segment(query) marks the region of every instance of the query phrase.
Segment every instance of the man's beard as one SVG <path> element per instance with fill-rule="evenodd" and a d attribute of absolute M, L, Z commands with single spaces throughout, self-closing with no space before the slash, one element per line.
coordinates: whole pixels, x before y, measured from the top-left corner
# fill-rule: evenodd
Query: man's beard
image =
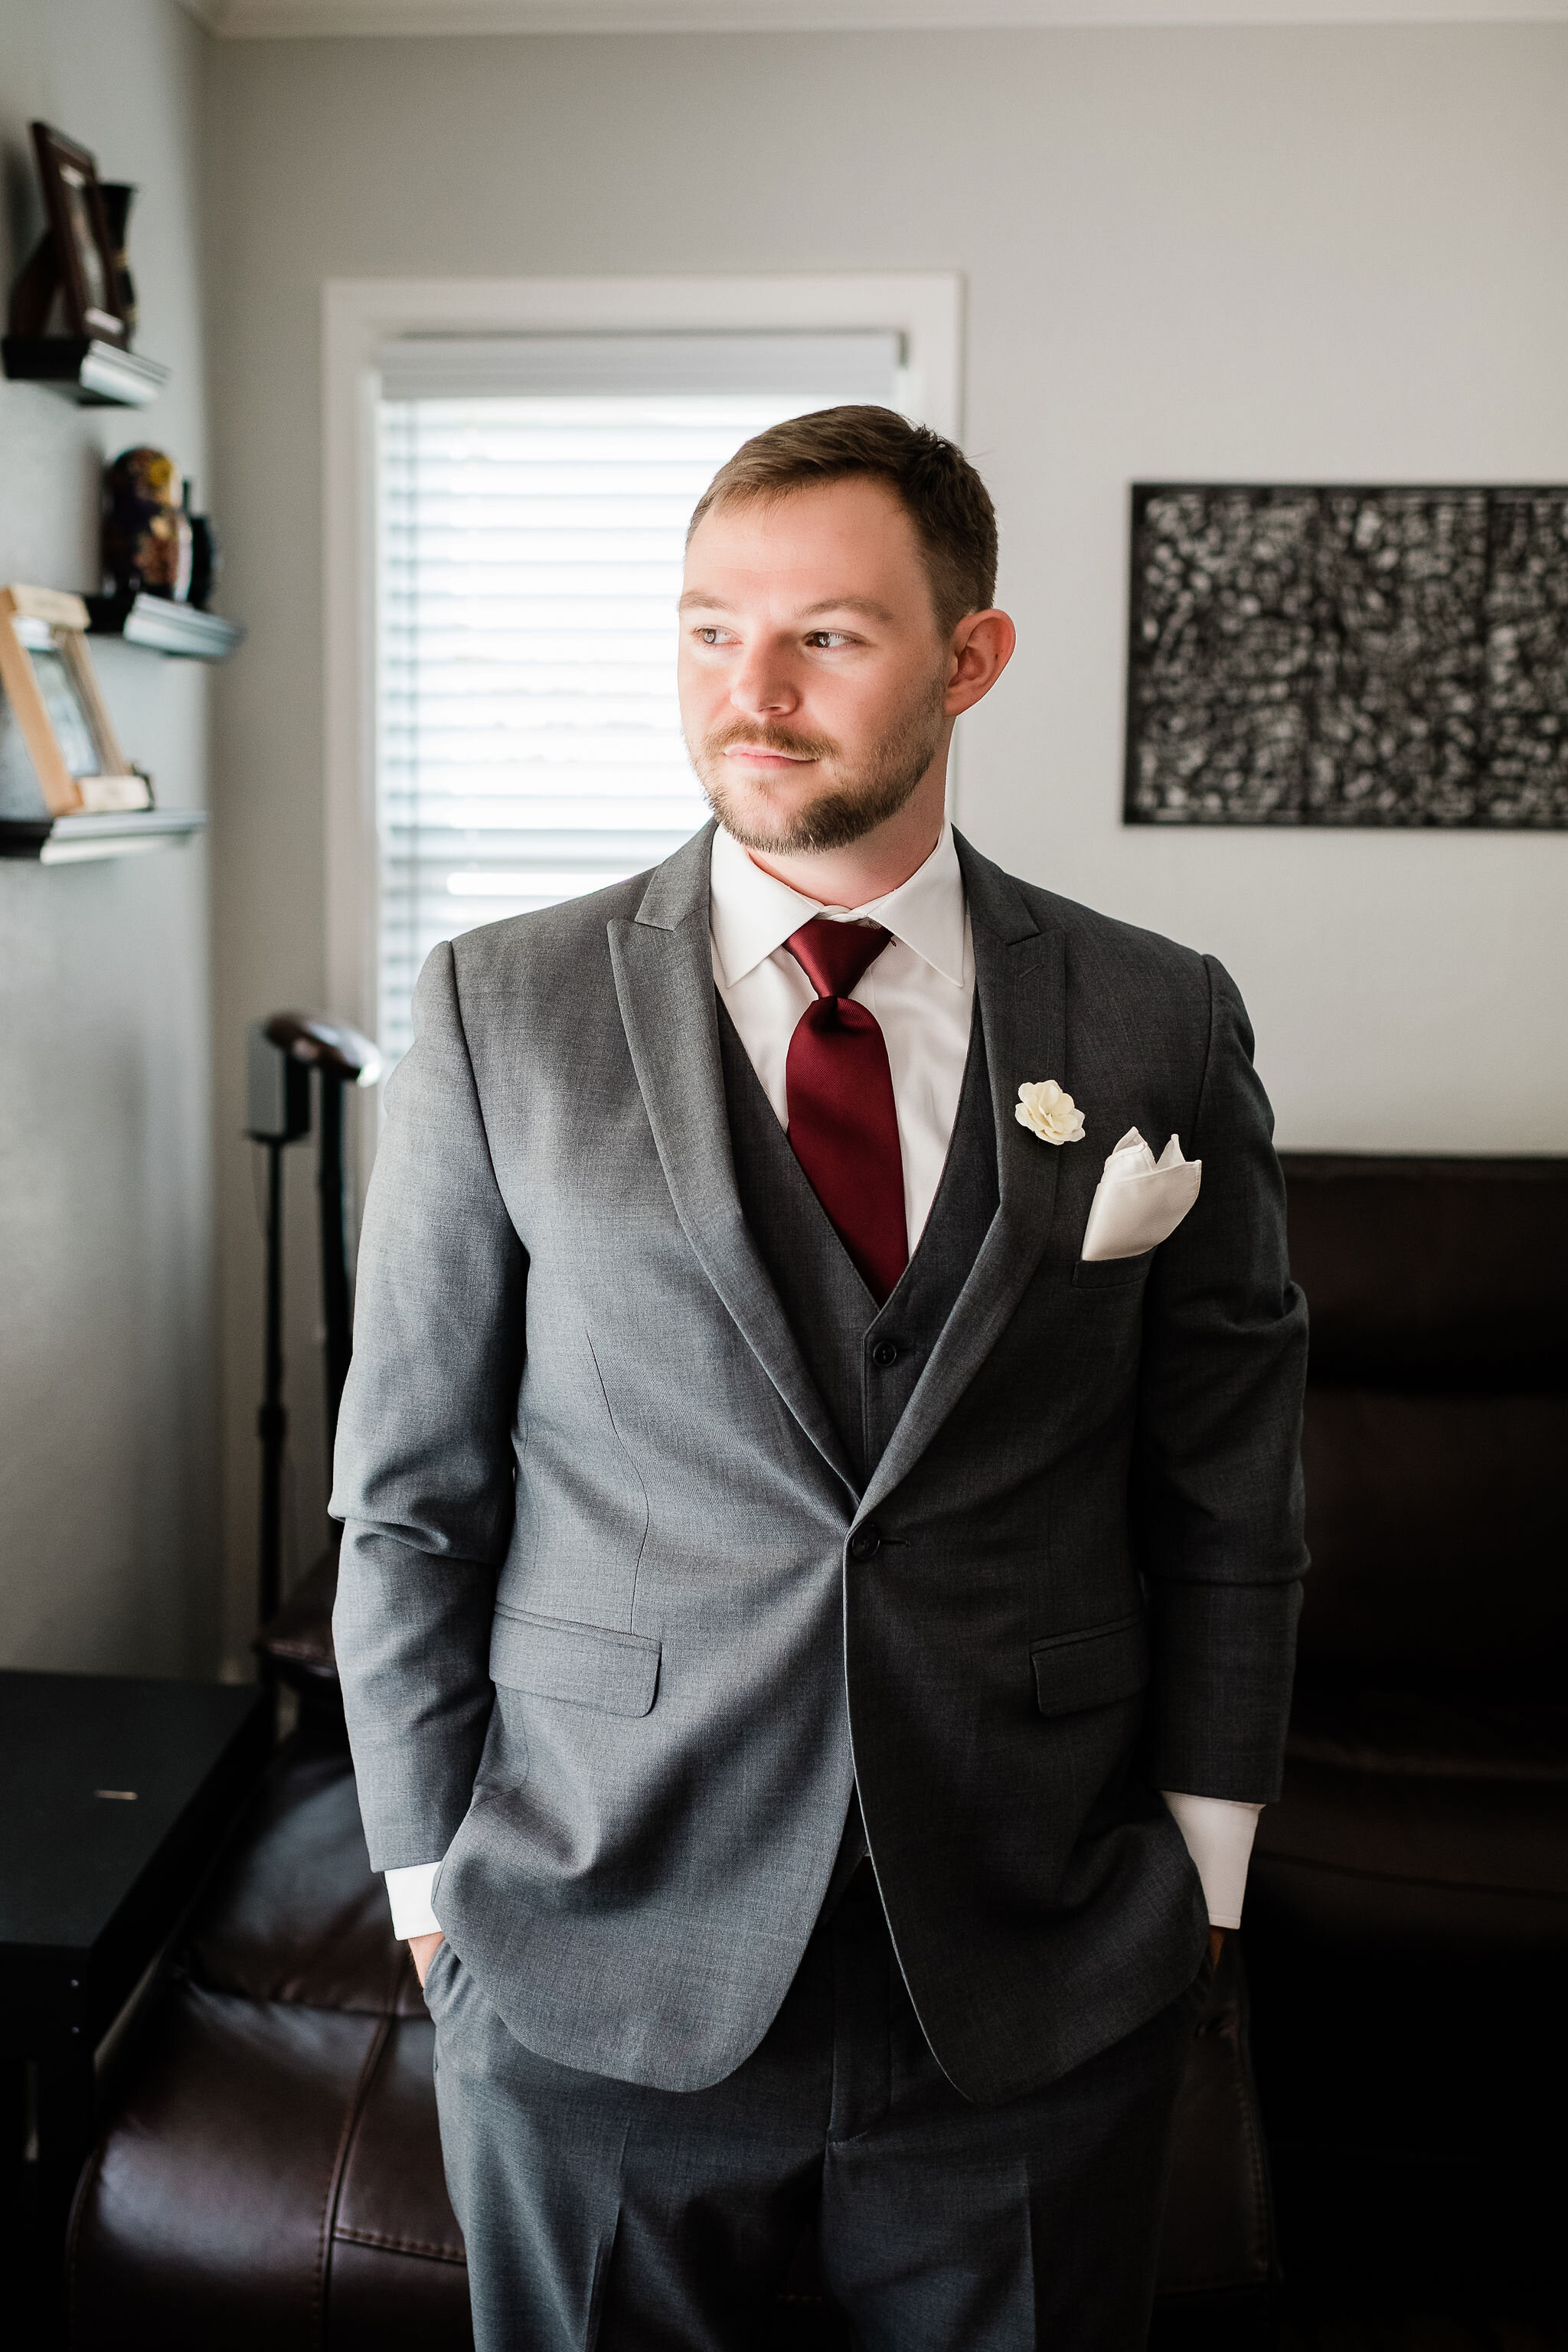
<path fill-rule="evenodd" d="M 729 746 L 740 744 L 817 761 L 838 761 L 838 746 L 829 739 L 799 736 L 773 724 L 739 721 L 710 734 L 689 751 L 709 803 L 726 832 L 743 847 L 773 856 L 840 850 L 864 838 L 906 807 L 930 767 L 940 744 L 946 681 L 937 677 L 931 689 L 874 748 L 860 771 L 793 812 L 773 815 L 765 807 L 748 814 L 730 790 L 734 772 L 725 756 Z"/>

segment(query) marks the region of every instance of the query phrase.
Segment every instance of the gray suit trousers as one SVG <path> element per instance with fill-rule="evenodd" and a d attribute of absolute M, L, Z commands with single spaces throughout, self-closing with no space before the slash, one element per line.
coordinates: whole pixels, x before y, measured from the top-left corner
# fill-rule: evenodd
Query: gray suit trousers
<path fill-rule="evenodd" d="M 437 1949 L 426 1989 L 437 2026 L 437 2088 L 447 2180 L 468 2240 L 477 2352 L 760 2352 L 773 2340 L 775 2296 L 806 2227 L 817 2223 L 825 2283 L 867 2352 L 1142 2352 L 1148 2327 L 1173 2118 L 1186 2050 L 1208 1982 L 1206 1957 L 1193 1987 L 1132 2033 L 1040 2091 L 987 2108 L 958 2095 L 932 2058 L 906 1992 L 868 1865 L 862 1865 L 836 1909 L 816 1931 L 784 2004 L 758 2049 L 734 2074 L 707 2090 L 679 2094 L 578 2071 L 532 2054 L 512 2036 L 449 1944 Z"/>

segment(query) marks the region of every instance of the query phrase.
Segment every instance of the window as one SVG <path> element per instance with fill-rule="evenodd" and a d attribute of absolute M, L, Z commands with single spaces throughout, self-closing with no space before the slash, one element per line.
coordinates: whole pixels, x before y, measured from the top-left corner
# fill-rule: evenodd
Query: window
<path fill-rule="evenodd" d="M 421 962 L 436 941 L 483 922 L 568 898 L 642 870 L 676 849 L 707 817 L 680 735 L 674 677 L 677 600 L 687 520 L 713 471 L 752 433 L 787 415 L 848 400 L 901 406 L 903 339 L 897 332 L 402 336 L 379 351 L 374 475 L 376 534 L 375 793 L 379 879 L 377 1020 L 382 1046 L 395 1057 L 410 1041 L 409 996 Z"/>

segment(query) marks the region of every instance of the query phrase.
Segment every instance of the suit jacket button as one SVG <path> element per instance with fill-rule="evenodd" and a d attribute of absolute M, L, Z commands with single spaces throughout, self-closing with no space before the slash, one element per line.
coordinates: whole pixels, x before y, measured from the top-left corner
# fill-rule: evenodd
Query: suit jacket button
<path fill-rule="evenodd" d="M 850 1538 L 848 1548 L 850 1559 L 857 1562 L 865 1562 L 874 1558 L 880 1549 L 882 1537 L 873 1522 L 858 1529 Z"/>
<path fill-rule="evenodd" d="M 886 1369 L 897 1362 L 900 1352 L 897 1343 L 887 1338 L 876 1341 L 871 1349 L 871 1360 L 878 1368 Z"/>

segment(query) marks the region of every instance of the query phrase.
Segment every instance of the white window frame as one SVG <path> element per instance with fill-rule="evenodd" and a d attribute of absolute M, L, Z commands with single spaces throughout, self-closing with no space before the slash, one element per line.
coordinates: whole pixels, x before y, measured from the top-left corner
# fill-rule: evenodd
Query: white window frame
<path fill-rule="evenodd" d="M 375 758 L 375 431 L 379 350 L 404 336 L 539 332 L 894 331 L 904 340 L 900 410 L 949 436 L 961 438 L 963 280 L 946 273 L 865 276 L 551 278 L 327 281 L 322 298 L 325 762 L 324 920 L 328 1002 L 335 1014 L 371 1031 L 376 1020 L 378 877 Z M 358 1166 L 368 1171 L 374 1143 L 374 1105 L 368 1100 Z"/>

